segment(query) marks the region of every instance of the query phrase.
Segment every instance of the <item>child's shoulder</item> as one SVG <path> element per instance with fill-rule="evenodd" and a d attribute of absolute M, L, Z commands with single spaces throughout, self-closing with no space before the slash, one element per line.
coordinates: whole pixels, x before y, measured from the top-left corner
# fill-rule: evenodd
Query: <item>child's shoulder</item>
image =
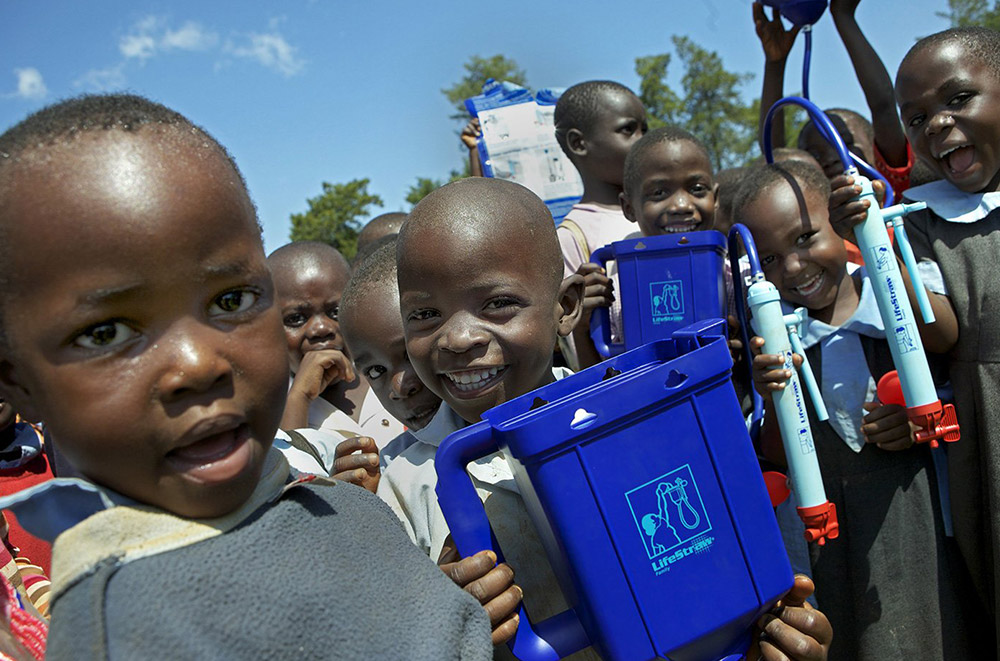
<path fill-rule="evenodd" d="M 108 657 L 139 658 L 156 650 L 172 649 L 178 657 L 245 658 L 256 657 L 289 658 L 320 653 L 320 647 L 345 643 L 334 631 L 363 630 L 374 622 L 398 621 L 382 631 L 375 658 L 404 658 L 408 636 L 422 618 L 429 627 L 428 613 L 438 613 L 456 637 L 482 629 L 483 640 L 489 641 L 488 625 L 475 620 L 478 603 L 467 600 L 429 560 L 412 545 L 388 507 L 365 489 L 341 482 L 315 480 L 284 489 L 281 497 L 263 507 L 237 527 L 204 541 L 131 562 L 101 566 L 63 595 L 53 608 L 52 644 L 55 650 L 74 649 L 82 628 L 97 628 L 108 642 Z M 357 649 L 338 648 L 338 657 L 359 658 L 373 651 L 361 648 L 373 642 L 359 639 Z M 83 615 L 92 599 L 103 592 L 104 613 Z M 305 651 L 299 645 L 310 640 Z"/>

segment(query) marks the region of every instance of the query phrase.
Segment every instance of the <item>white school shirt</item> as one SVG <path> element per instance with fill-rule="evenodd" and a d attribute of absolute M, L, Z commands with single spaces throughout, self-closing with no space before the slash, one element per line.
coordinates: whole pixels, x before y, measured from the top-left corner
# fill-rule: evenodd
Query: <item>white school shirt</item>
<path fill-rule="evenodd" d="M 403 523 L 412 541 L 432 559 L 436 561 L 449 534 L 449 529 L 437 501 L 435 490 L 437 480 L 434 459 L 438 446 L 450 434 L 468 425 L 448 404 L 443 403 L 427 426 L 420 430 L 407 432 L 414 440 L 394 457 L 383 457 L 382 473 L 377 493 L 393 510 Z M 513 494 L 519 494 L 511 469 L 500 452 L 470 463 L 468 469 L 480 498 L 485 502 L 495 493 L 503 491 Z M 553 375 L 557 380 L 573 374 L 568 368 L 554 366 Z M 493 526 L 502 525 L 502 521 L 496 521 Z"/>
<path fill-rule="evenodd" d="M 515 582 L 523 591 L 523 603 L 533 621 L 540 621 L 569 608 L 522 500 L 510 468 L 501 452 L 469 464 L 467 468 L 507 562 L 516 572 Z M 437 476 L 434 464 L 434 456 L 440 443 L 451 433 L 467 426 L 466 422 L 443 401 L 438 411 L 425 428 L 408 432 L 394 443 L 391 450 L 400 452 L 394 456 L 383 457 L 382 474 L 377 493 L 399 517 L 413 542 L 435 561 L 439 559 L 443 546 L 449 535 L 449 529 L 439 506 L 435 491 Z M 568 657 L 564 661 L 600 661 L 600 657 L 589 647 Z M 514 659 L 505 646 L 495 648 L 495 658 L 505 661 Z M 553 376 L 557 381 L 574 373 L 565 367 L 553 367 Z"/>
<path fill-rule="evenodd" d="M 316 398 L 310 405 L 308 412 L 308 428 L 335 434 L 347 438 L 359 436 L 367 436 L 373 439 L 377 447 L 381 449 L 405 430 L 405 426 L 385 410 L 374 391 L 369 389 L 361 405 L 361 411 L 357 422 L 349 415 L 340 410 L 321 397 Z"/>

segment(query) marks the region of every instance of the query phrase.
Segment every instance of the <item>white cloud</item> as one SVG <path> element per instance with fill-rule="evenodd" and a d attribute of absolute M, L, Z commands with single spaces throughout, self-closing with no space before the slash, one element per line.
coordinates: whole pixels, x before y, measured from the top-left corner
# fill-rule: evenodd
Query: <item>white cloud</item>
<path fill-rule="evenodd" d="M 201 25 L 195 22 L 188 21 L 178 30 L 166 30 L 161 41 L 163 49 L 174 49 L 190 51 L 203 51 L 214 47 L 218 40 L 217 34 L 203 29 Z"/>
<path fill-rule="evenodd" d="M 14 72 L 18 79 L 17 90 L 13 95 L 26 99 L 42 99 L 47 95 L 48 91 L 41 74 L 36 68 L 30 67 L 24 68 L 15 68 Z"/>
<path fill-rule="evenodd" d="M 119 50 L 125 58 L 144 61 L 162 52 L 171 50 L 202 51 L 214 47 L 218 40 L 218 34 L 206 30 L 197 22 L 187 21 L 178 30 L 171 29 L 164 20 L 152 15 L 137 21 L 128 34 L 119 40 Z"/>
<path fill-rule="evenodd" d="M 119 45 L 120 52 L 127 58 L 137 58 L 144 60 L 154 55 L 156 48 L 155 40 L 150 35 L 127 35 L 120 40 Z"/>
<path fill-rule="evenodd" d="M 248 36 L 249 45 L 237 46 L 231 43 L 227 45 L 228 52 L 238 57 L 254 60 L 266 67 L 278 71 L 287 77 L 298 73 L 305 67 L 305 61 L 298 56 L 296 48 L 288 43 L 281 35 L 276 33 L 262 34 L 253 33 Z"/>
<path fill-rule="evenodd" d="M 124 62 L 116 66 L 104 69 L 92 69 L 73 82 L 74 87 L 79 88 L 84 88 L 91 91 L 106 91 L 123 88 L 126 81 L 124 73 Z"/>

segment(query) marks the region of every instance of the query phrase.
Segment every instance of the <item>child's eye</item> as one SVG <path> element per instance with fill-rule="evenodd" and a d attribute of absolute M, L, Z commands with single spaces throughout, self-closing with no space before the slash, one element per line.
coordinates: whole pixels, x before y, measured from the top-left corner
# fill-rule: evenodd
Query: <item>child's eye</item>
<path fill-rule="evenodd" d="M 433 318 L 437 315 L 437 311 L 432 309 L 420 309 L 410 312 L 407 316 L 407 321 L 425 321 Z"/>
<path fill-rule="evenodd" d="M 922 124 L 925 115 L 919 114 L 913 116 L 909 119 L 907 123 L 908 127 L 915 128 Z"/>
<path fill-rule="evenodd" d="M 213 302 L 209 310 L 209 314 L 213 316 L 236 314 L 249 310 L 257 301 L 259 297 L 257 293 L 247 290 L 232 290 L 219 295 Z"/>
<path fill-rule="evenodd" d="M 691 186 L 690 191 L 691 193 L 699 196 L 703 196 L 709 192 L 709 187 L 703 184 L 699 183 Z"/>
<path fill-rule="evenodd" d="M 306 316 L 300 313 L 296 312 L 283 316 L 283 325 L 292 328 L 297 328 L 303 326 L 306 320 Z"/>
<path fill-rule="evenodd" d="M 136 336 L 137 332 L 125 323 L 121 322 L 103 322 L 90 327 L 78 335 L 73 341 L 75 345 L 87 349 L 105 349 L 120 345 Z"/>
<path fill-rule="evenodd" d="M 639 128 L 638 122 L 632 121 L 626 124 L 619 129 L 619 132 L 623 133 L 627 135 L 631 135 L 636 132 Z"/>
<path fill-rule="evenodd" d="M 485 308 L 489 310 L 496 310 L 518 305 L 519 301 L 512 297 L 501 296 L 490 300 L 486 303 Z"/>
<path fill-rule="evenodd" d="M 767 255 L 760 257 L 760 263 L 762 268 L 769 266 L 774 263 L 776 259 L 774 255 Z"/>
<path fill-rule="evenodd" d="M 386 368 L 379 365 L 375 365 L 365 370 L 365 374 L 368 379 L 372 380 L 376 380 L 381 376 L 386 373 Z"/>
<path fill-rule="evenodd" d="M 974 95 L 972 92 L 962 92 L 955 95 L 948 100 L 947 105 L 950 106 L 958 106 L 962 105 L 970 100 Z"/>
<path fill-rule="evenodd" d="M 817 232 L 808 232 L 799 236 L 796 240 L 796 245 L 801 246 L 809 242 L 809 241 Z"/>
<path fill-rule="evenodd" d="M 327 317 L 334 321 L 338 320 L 339 312 L 339 306 L 334 306 L 326 311 Z"/>

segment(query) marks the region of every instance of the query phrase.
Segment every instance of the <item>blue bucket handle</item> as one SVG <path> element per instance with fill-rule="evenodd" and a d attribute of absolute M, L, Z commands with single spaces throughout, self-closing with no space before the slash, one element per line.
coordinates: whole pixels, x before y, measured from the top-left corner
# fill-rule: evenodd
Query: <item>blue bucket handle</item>
<path fill-rule="evenodd" d="M 458 551 L 462 557 L 470 557 L 483 550 L 492 549 L 495 553 L 499 562 L 503 562 L 503 556 L 489 523 L 481 500 L 465 468 L 469 463 L 499 451 L 499 447 L 493 437 L 492 429 L 488 421 L 482 421 L 447 436 L 435 454 L 435 465 L 438 477 L 436 491 L 439 503 Z M 518 611 L 519 621 L 517 632 L 508 645 L 514 655 L 522 661 L 556 661 L 590 645 L 590 640 L 572 609 L 565 611 L 536 624 L 531 623 L 522 603 Z"/>
<path fill-rule="evenodd" d="M 596 307 L 592 314 L 590 321 L 590 336 L 597 351 L 604 359 L 622 353 L 623 346 L 611 344 L 610 307 Z M 609 244 L 595 250 L 590 257 L 590 262 L 603 266 L 614 258 L 613 247 Z"/>

